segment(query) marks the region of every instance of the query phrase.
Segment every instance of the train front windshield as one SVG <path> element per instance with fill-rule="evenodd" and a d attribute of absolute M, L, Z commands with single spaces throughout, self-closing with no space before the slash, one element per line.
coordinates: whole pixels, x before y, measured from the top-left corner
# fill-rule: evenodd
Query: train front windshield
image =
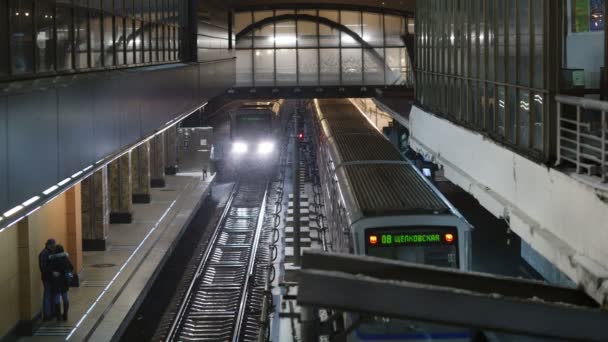
<path fill-rule="evenodd" d="M 271 115 L 266 112 L 262 112 L 258 113 L 253 112 L 246 115 L 238 115 L 236 118 L 236 131 L 237 135 L 243 137 L 259 135 L 268 135 L 271 131 L 272 119 Z"/>
<path fill-rule="evenodd" d="M 455 268 L 459 268 L 458 247 L 457 229 L 449 227 L 433 227 L 413 228 L 405 227 L 403 228 L 386 228 L 368 229 L 366 232 L 366 254 L 372 256 L 408 262 L 442 267 Z"/>

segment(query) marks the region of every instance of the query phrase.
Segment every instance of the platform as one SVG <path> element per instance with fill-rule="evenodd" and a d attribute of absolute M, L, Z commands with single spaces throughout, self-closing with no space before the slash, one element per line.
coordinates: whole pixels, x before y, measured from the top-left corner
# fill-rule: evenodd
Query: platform
<path fill-rule="evenodd" d="M 152 285 L 158 273 L 172 252 L 181 236 L 209 193 L 214 179 L 213 175 L 203 182 L 200 176 L 194 174 L 186 176 L 167 176 L 165 188 L 151 190 L 151 204 L 134 204 L 133 224 L 110 224 L 109 245 L 108 250 L 101 252 L 83 252 L 83 270 L 80 275 L 81 283 L 79 288 L 72 288 L 69 293 L 70 299 L 69 321 L 65 322 L 43 322 L 31 337 L 20 337 L 17 341 L 109 341 L 119 338 L 123 330 L 132 316 Z"/>

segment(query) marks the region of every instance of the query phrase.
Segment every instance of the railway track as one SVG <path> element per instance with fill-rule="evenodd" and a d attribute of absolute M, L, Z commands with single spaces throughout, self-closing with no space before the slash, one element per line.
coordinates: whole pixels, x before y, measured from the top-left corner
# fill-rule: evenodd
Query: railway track
<path fill-rule="evenodd" d="M 165 340 L 170 341 L 250 341 L 257 340 L 257 335 L 260 328 L 260 313 L 263 295 L 263 280 L 265 276 L 268 255 L 268 251 L 258 247 L 266 235 L 263 228 L 266 215 L 269 185 L 258 182 L 246 183 L 240 181 L 236 183 L 204 255 L 176 313 L 175 318 Z"/>

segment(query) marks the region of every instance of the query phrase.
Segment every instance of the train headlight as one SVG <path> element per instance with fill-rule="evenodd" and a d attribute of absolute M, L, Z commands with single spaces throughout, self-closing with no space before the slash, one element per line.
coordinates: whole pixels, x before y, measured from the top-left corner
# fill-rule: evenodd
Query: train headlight
<path fill-rule="evenodd" d="M 257 148 L 257 152 L 260 154 L 266 155 L 271 154 L 274 150 L 274 143 L 270 142 L 262 142 L 258 144 Z"/>
<path fill-rule="evenodd" d="M 238 154 L 243 154 L 247 152 L 248 151 L 248 147 L 246 143 L 242 142 L 235 142 L 232 147 L 232 152 Z"/>

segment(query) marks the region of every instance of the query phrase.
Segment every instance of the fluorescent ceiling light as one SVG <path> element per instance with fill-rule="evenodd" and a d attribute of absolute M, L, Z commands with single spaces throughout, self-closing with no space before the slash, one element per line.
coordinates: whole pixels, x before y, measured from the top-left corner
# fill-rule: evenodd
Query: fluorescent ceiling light
<path fill-rule="evenodd" d="M 4 213 L 4 216 L 8 218 L 9 217 L 16 213 L 22 209 L 23 209 L 23 206 L 21 205 L 19 205 L 11 209 Z"/>
<path fill-rule="evenodd" d="M 26 207 L 30 205 L 40 199 L 40 197 L 39 196 L 35 196 L 31 198 L 23 203 L 23 206 L 27 206 Z"/>
<path fill-rule="evenodd" d="M 43 192 L 44 195 L 48 195 L 58 189 L 58 186 L 57 185 L 53 185 L 53 186 L 44 191 Z"/>

